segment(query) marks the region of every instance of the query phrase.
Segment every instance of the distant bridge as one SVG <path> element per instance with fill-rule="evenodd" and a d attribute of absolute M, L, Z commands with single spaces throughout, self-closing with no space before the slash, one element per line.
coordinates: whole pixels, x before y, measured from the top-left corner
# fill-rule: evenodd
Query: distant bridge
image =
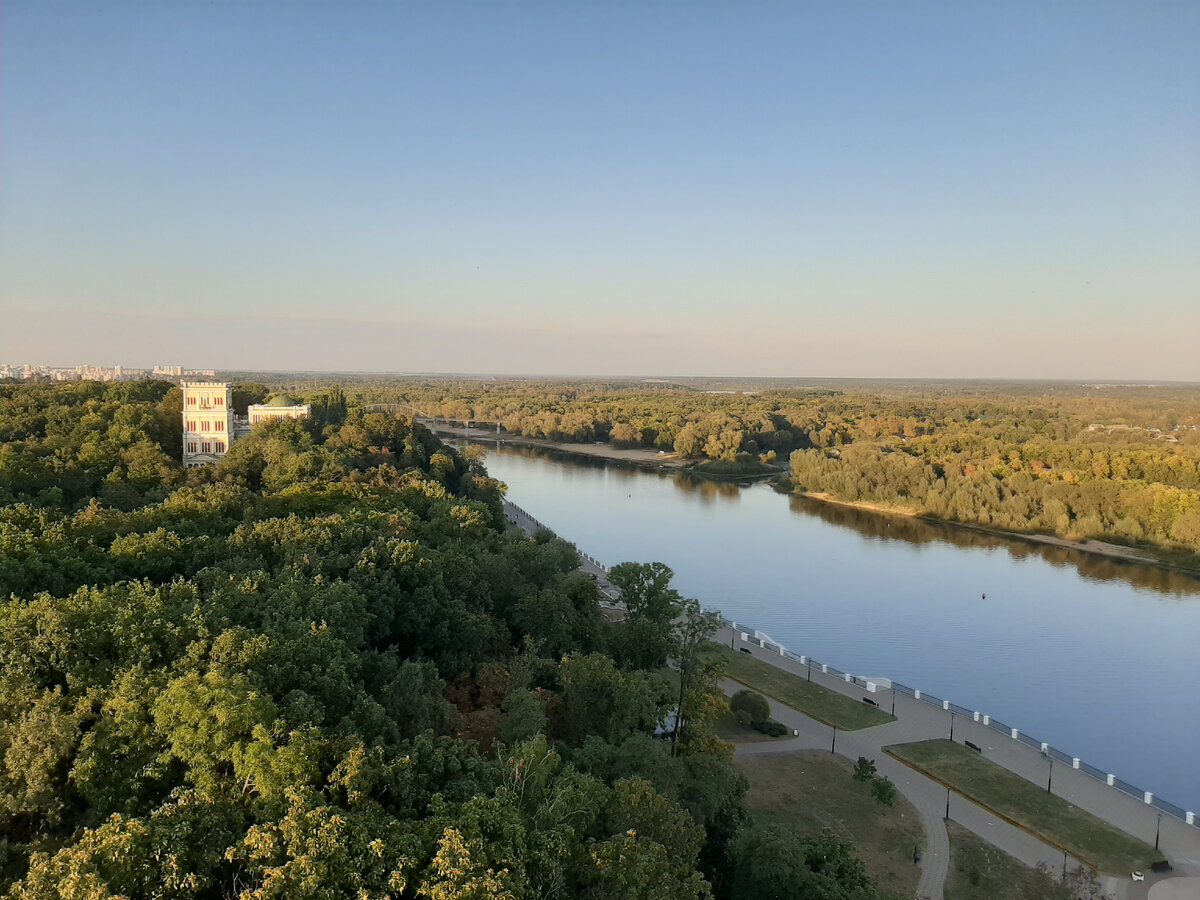
<path fill-rule="evenodd" d="M 456 419 L 429 415 L 417 408 L 408 404 L 388 403 L 375 403 L 364 406 L 369 410 L 389 411 L 395 413 L 410 411 L 416 413 L 418 417 L 429 423 L 443 423 L 445 427 L 453 431 L 459 427 L 468 436 L 474 422 L 478 431 L 481 426 L 485 425 L 490 429 L 494 424 L 497 435 L 501 432 L 501 423 L 468 419 Z M 461 422 L 462 426 L 456 426 L 455 422 Z"/>

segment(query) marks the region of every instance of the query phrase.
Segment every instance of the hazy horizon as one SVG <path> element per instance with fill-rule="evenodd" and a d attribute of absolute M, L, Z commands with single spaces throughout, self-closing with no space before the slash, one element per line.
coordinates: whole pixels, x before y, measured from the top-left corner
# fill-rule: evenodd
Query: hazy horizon
<path fill-rule="evenodd" d="M 0 13 L 0 362 L 273 371 L 523 373 L 583 377 L 692 372 L 701 377 L 861 378 L 1196 382 L 1200 367 L 1200 5 L 1188 3 L 813 5 L 554 4 L 149 4 L 5 4 Z"/>

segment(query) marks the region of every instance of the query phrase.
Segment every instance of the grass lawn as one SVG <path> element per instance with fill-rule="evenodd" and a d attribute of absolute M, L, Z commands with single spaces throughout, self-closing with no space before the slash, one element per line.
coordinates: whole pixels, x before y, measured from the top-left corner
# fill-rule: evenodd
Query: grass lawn
<path fill-rule="evenodd" d="M 1031 868 L 994 847 L 956 823 L 950 822 L 947 827 L 950 839 L 951 858 L 944 894 L 945 900 L 1026 900 L 1033 897 L 1042 900 L 1074 900 L 1074 893 L 1054 875 Z"/>
<path fill-rule="evenodd" d="M 1112 874 L 1127 875 L 1131 870 L 1146 870 L 1162 856 L 1150 846 L 1020 777 L 963 746 L 943 739 L 885 747 L 894 757 L 923 769 L 964 795 L 979 802 L 1066 849 L 1074 856 Z"/>
<path fill-rule="evenodd" d="M 869 785 L 852 780 L 853 764 L 840 756 L 815 750 L 734 757 L 734 763 L 751 782 L 746 804 L 757 823 L 784 825 L 801 834 L 814 834 L 827 827 L 845 841 L 852 843 L 870 875 L 879 885 L 881 898 L 913 898 L 921 874 L 913 861 L 913 848 L 925 846 L 925 835 L 917 812 L 903 796 L 897 795 L 893 808 L 880 806 L 870 795 Z"/>
<path fill-rule="evenodd" d="M 729 676 L 748 685 L 753 689 L 807 715 L 843 730 L 855 730 L 895 721 L 895 717 L 879 709 L 818 685 L 801 676 L 794 675 L 770 664 L 723 646 L 714 644 L 726 657 Z"/>

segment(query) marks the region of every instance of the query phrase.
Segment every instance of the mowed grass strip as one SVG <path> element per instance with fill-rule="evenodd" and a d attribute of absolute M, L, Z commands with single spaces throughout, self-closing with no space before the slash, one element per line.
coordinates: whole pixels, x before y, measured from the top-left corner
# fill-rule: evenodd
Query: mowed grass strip
<path fill-rule="evenodd" d="M 913 860 L 913 849 L 927 845 L 919 814 L 903 796 L 898 794 L 892 807 L 883 807 L 872 798 L 869 785 L 854 781 L 852 762 L 823 750 L 804 751 L 734 756 L 734 764 L 751 783 L 746 804 L 755 822 L 785 826 L 800 834 L 812 835 L 827 827 L 845 841 L 852 843 L 872 879 L 880 886 L 880 898 L 913 898 L 921 875 Z"/>
<path fill-rule="evenodd" d="M 726 657 L 728 675 L 761 693 L 809 716 L 846 731 L 856 730 L 895 721 L 895 717 L 877 708 L 848 697 L 748 655 L 714 644 Z"/>
<path fill-rule="evenodd" d="M 1066 849 L 1072 856 L 1095 865 L 1103 872 L 1126 876 L 1130 871 L 1147 869 L 1162 856 L 1150 846 L 983 757 L 970 749 L 945 738 L 883 748 L 893 757 L 922 769 L 953 788 L 957 792 L 999 813 L 1027 829 Z"/>

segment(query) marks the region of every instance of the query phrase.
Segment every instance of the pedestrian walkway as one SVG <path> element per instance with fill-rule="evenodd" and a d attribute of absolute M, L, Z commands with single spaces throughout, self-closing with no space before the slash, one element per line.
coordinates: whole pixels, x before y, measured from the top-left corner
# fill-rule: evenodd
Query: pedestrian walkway
<path fill-rule="evenodd" d="M 593 577 L 603 598 L 601 605 L 613 610 L 621 605 L 620 591 L 608 581 L 608 569 L 597 560 L 576 548 L 579 559 L 579 570 Z M 519 507 L 505 499 L 503 505 L 506 519 L 531 537 L 546 526 Z"/>
<path fill-rule="evenodd" d="M 836 753 L 854 761 L 859 755 L 875 759 L 879 774 L 887 776 L 921 813 L 929 843 L 919 894 L 932 900 L 940 899 L 948 862 L 948 840 L 942 817 L 950 818 L 1030 867 L 1043 863 L 1055 872 L 1077 864 L 1060 850 L 1005 821 L 883 753 L 884 746 L 948 737 L 953 716 L 953 739 L 960 744 L 968 740 L 981 748 L 982 756 L 1041 786 L 1050 781 L 1053 793 L 1151 845 L 1157 845 L 1174 869 L 1167 877 L 1146 873 L 1147 882 L 1135 885 L 1129 878 L 1101 878 L 1107 894 L 1119 897 L 1145 897 L 1153 884 L 1200 875 L 1200 829 L 1168 816 L 1160 816 L 1153 808 L 1066 765 L 1055 763 L 1051 780 L 1050 761 L 1020 741 L 1006 739 L 1000 733 L 966 716 L 956 715 L 902 693 L 886 691 L 870 696 L 884 710 L 894 710 L 897 721 L 861 730 L 836 732 Z M 868 695 L 860 686 L 751 643 L 726 626 L 714 639 L 832 690 L 857 699 Z M 738 746 L 738 754 L 786 752 L 809 748 L 834 749 L 834 732 L 830 728 L 772 699 L 773 716 L 798 732 L 798 741 Z M 730 680 L 725 689 L 731 693 L 743 686 Z"/>
<path fill-rule="evenodd" d="M 898 721 L 852 732 L 837 731 L 835 748 L 834 730 L 772 699 L 773 717 L 797 732 L 797 741 L 740 745 L 737 754 L 784 753 L 805 749 L 829 749 L 853 761 L 861 755 L 875 760 L 878 773 L 889 778 L 920 813 L 928 840 L 918 897 L 941 900 L 949 863 L 949 842 L 944 820 L 950 818 L 1009 855 L 1030 866 L 1042 865 L 1060 873 L 1079 864 L 1059 849 L 1008 822 L 882 752 L 884 746 L 951 737 L 958 743 L 972 742 L 991 761 L 1038 785 L 1049 783 L 1053 793 L 1148 844 L 1158 847 L 1174 868 L 1168 875 L 1145 873 L 1146 881 L 1134 883 L 1128 878 L 1101 877 L 1106 896 L 1143 900 L 1148 897 L 1173 896 L 1197 883 L 1187 876 L 1200 877 L 1200 828 L 1161 814 L 1149 805 L 1061 762 L 1054 762 L 1030 746 L 960 714 L 935 707 L 906 693 L 885 689 L 869 698 L 896 715 Z M 754 657 L 857 700 L 867 695 L 861 686 L 740 638 L 741 632 L 724 627 L 713 637 L 717 642 L 749 652 Z M 580 551 L 580 569 L 594 576 L 609 608 L 621 602 L 618 590 L 607 581 L 608 569 Z M 506 499 L 503 508 L 507 519 L 531 536 L 545 526 Z M 724 685 L 729 694 L 741 688 L 740 683 L 729 681 Z"/>

